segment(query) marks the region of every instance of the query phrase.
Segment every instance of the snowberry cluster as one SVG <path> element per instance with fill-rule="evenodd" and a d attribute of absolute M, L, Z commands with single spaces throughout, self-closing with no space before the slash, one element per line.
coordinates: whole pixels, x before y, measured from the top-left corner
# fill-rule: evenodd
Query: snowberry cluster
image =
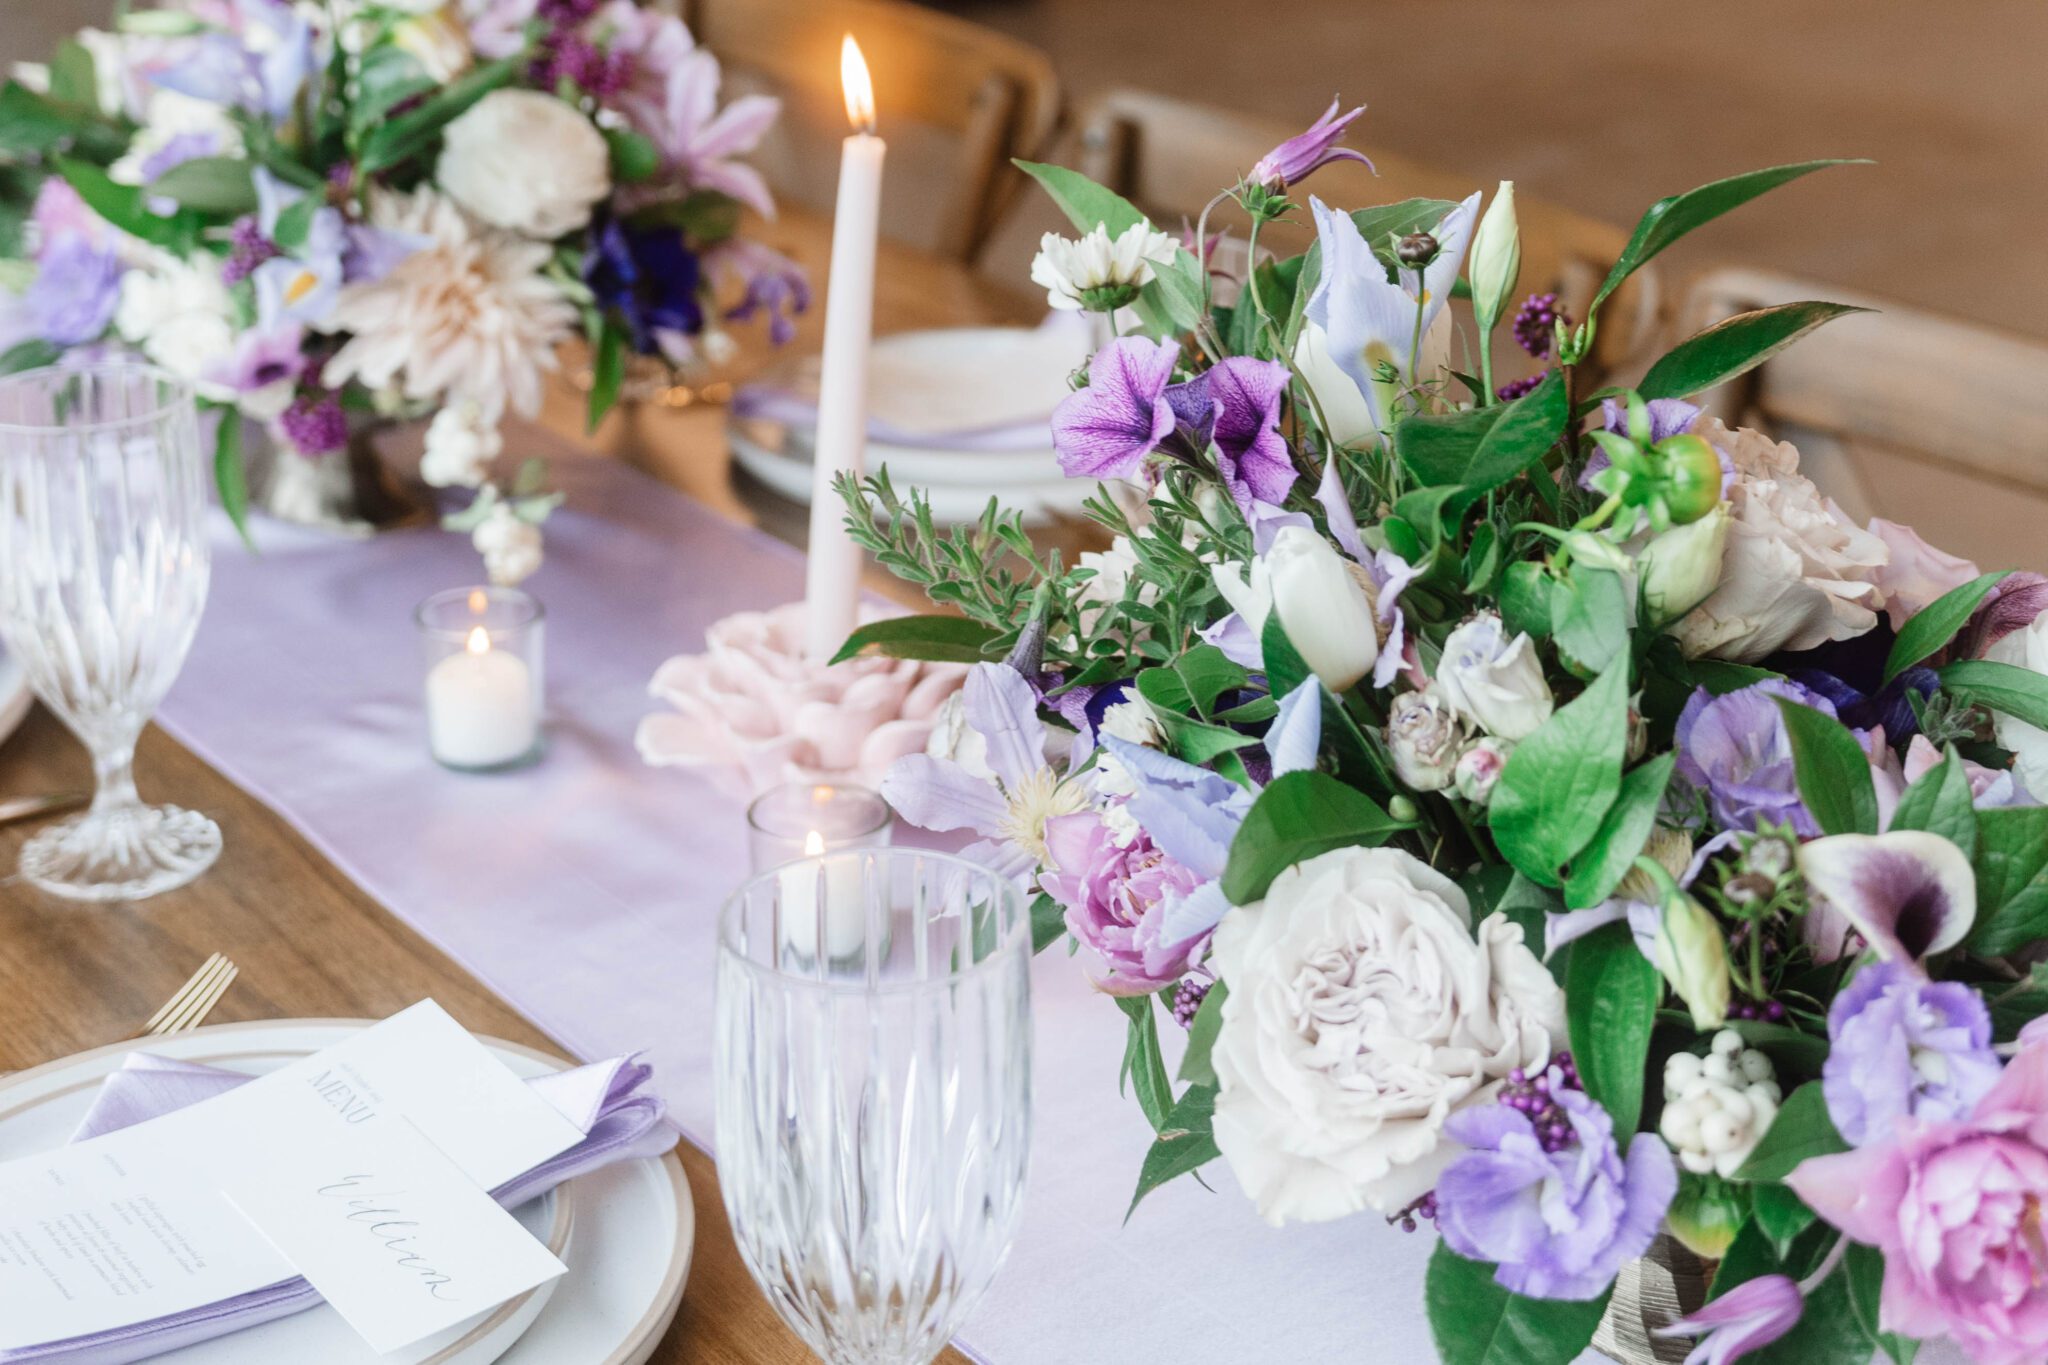
<path fill-rule="evenodd" d="M 1666 1064 L 1664 1080 L 1665 1105 L 1659 1130 L 1689 1172 L 1733 1177 L 1769 1127 L 1783 1098 L 1771 1060 L 1761 1051 L 1746 1047 L 1737 1031 L 1725 1029 L 1715 1034 L 1706 1058 L 1690 1053 L 1675 1053 Z"/>

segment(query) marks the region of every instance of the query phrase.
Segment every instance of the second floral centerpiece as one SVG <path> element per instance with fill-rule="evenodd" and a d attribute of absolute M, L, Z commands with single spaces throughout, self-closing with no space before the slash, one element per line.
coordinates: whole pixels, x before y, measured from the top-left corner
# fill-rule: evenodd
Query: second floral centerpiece
<path fill-rule="evenodd" d="M 1272 1223 L 1366 1216 L 1437 1230 L 1426 1305 L 1440 1354 L 1452 1364 L 1570 1362 L 1591 1343 L 1621 1270 L 1668 1233 L 1718 1265 L 1706 1307 L 1662 1331 L 1701 1339 L 1693 1359 L 1857 1363 L 1946 1337 L 1983 1363 L 2048 1355 L 2048 1038 L 2035 1022 L 2048 1007 L 2048 809 L 2048 579 L 1980 572 L 1890 522 L 1854 523 L 1801 473 L 1793 447 L 1716 421 L 1689 402 L 1851 309 L 1810 301 L 1743 314 L 1678 343 L 1630 391 L 1593 389 L 1584 372 L 1604 301 L 1639 268 L 1692 229 L 1828 162 L 1787 166 L 1713 183 L 1654 204 L 1578 321 L 1541 296 L 1516 306 L 1519 242 L 1511 193 L 1343 210 L 1297 194 L 1351 122 L 1332 113 L 1217 199 L 1248 219 L 1254 268 L 1226 300 L 1203 260 L 1076 173 L 1030 166 L 1083 236 L 1049 243 L 1032 274 L 1055 298 L 1121 323 L 1053 420 L 1066 471 L 1143 488 L 1140 515 L 1104 495 L 1092 507 L 1114 544 L 1071 565 L 1038 555 L 1012 515 L 947 534 L 882 476 L 845 489 L 857 535 L 890 567 L 960 613 L 863 628 L 846 651 L 980 661 L 930 750 L 895 763 L 883 791 L 908 821 L 982 835 L 971 851 L 1032 891 L 1040 946 L 1067 942 L 1127 1018 L 1122 1067 L 1155 1140 L 1132 1199 L 1219 1159 Z M 1487 344 L 1507 319 L 1551 369 L 1496 389 Z M 1260 229 L 1305 212 L 1318 232 L 1305 256 L 1261 259 Z M 1167 1070 L 1160 1029 L 1187 1029 L 1177 1076 Z M 1469 291 L 1473 328 L 1458 346 L 1450 300 Z"/>

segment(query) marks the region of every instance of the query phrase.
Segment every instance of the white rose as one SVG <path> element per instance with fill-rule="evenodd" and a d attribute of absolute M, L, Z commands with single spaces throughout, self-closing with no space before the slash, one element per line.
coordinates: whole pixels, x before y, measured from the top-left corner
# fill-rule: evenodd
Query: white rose
<path fill-rule="evenodd" d="M 218 261 L 207 255 L 194 265 L 164 252 L 155 252 L 143 266 L 122 275 L 114 322 L 117 333 L 140 349 L 148 359 L 178 377 L 197 383 L 227 357 L 234 345 L 233 300 L 220 275 Z M 206 396 L 225 396 L 226 391 L 215 384 L 199 383 Z"/>
<path fill-rule="evenodd" d="M 1435 680 L 1445 702 L 1457 713 L 1498 738 L 1519 742 L 1535 732 L 1550 716 L 1555 704 L 1531 639 L 1525 632 L 1506 642 L 1503 621 L 1495 612 L 1480 612 L 1456 628 L 1445 641 Z"/>
<path fill-rule="evenodd" d="M 1883 540 L 1858 527 L 1798 471 L 1798 452 L 1750 429 L 1731 431 L 1717 421 L 1705 420 L 1695 429 L 1731 459 L 1740 477 L 1730 492 L 1731 521 L 1719 588 L 1672 630 L 1686 654 L 1752 663 L 1780 650 L 1803 650 L 1864 634 L 1875 625 L 1880 601 L 1875 581 L 1890 557 Z"/>
<path fill-rule="evenodd" d="M 1263 902 L 1229 911 L 1215 931 L 1212 960 L 1229 989 L 1212 1057 L 1219 1085 L 1214 1118 L 1214 1138 L 1237 1179 L 1269 1223 L 1328 1220 L 1368 1208 L 1399 1210 L 1432 1186 L 1455 1148 L 1440 1137 L 1449 1114 L 1469 1103 L 1486 1102 L 1511 1070 L 1541 1066 L 1565 1029 L 1562 993 L 1505 916 L 1493 915 L 1472 934 L 1468 900 L 1453 882 L 1404 851 L 1345 847 L 1281 873 Z"/>
<path fill-rule="evenodd" d="M 1371 671 L 1378 655 L 1378 639 L 1372 604 L 1355 570 L 1324 537 L 1304 527 L 1290 526 L 1278 531 L 1269 549 L 1251 564 L 1249 578 L 1239 563 L 1215 565 L 1211 574 L 1220 592 L 1261 641 L 1268 617 L 1276 611 L 1292 646 L 1330 692 L 1342 694 Z"/>
<path fill-rule="evenodd" d="M 549 241 L 588 223 L 592 207 L 610 192 L 607 143 L 587 117 L 566 102 L 537 91 L 498 90 L 488 95 L 448 126 L 435 176 L 444 192 L 486 224 Z"/>
<path fill-rule="evenodd" d="M 485 412 L 481 405 L 471 400 L 460 400 L 443 407 L 435 416 L 426 433 L 420 476 L 432 487 L 480 487 L 486 479 L 491 462 L 503 452 L 503 438 L 497 424 Z"/>
<path fill-rule="evenodd" d="M 2031 792 L 2048 792 L 2048 731 L 1994 710 L 1992 716 L 1994 735 L 1999 745 L 2013 752 L 2017 771 L 2023 785 Z M 1984 653 L 1987 659 L 2024 668 L 2036 673 L 2048 674 L 2048 613 L 2042 613 L 2028 626 L 2005 635 Z"/>
<path fill-rule="evenodd" d="M 539 569 L 543 560 L 543 536 L 540 528 L 519 517 L 508 503 L 499 502 L 472 532 L 472 545 L 483 556 L 489 577 L 494 584 L 509 586 L 521 582 Z"/>

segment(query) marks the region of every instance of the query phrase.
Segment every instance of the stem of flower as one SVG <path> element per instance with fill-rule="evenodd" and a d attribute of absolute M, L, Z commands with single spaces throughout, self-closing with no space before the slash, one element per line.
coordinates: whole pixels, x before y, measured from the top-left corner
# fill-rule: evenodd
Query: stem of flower
<path fill-rule="evenodd" d="M 1833 1273 L 1845 1257 L 1849 1239 L 1845 1236 L 1838 1238 L 1826 1257 L 1809 1277 L 1796 1283 L 1802 1297 L 1808 1296 Z"/>

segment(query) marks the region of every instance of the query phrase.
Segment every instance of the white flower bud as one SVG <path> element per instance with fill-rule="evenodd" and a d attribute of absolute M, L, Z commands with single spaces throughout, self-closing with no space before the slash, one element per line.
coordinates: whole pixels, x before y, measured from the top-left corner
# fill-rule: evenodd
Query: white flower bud
<path fill-rule="evenodd" d="M 1217 565 L 1211 573 L 1219 590 L 1254 633 L 1262 638 L 1269 617 L 1276 611 L 1290 643 L 1330 693 L 1342 694 L 1369 673 L 1378 657 L 1378 641 L 1371 604 L 1348 563 L 1326 539 L 1306 527 L 1290 526 L 1279 531 L 1268 551 L 1252 563 L 1248 578 L 1240 564 Z"/>
<path fill-rule="evenodd" d="M 1712 594 L 1719 585 L 1730 523 L 1728 505 L 1723 503 L 1704 516 L 1654 537 L 1637 558 L 1640 592 L 1648 625 L 1659 627 L 1680 618 Z"/>
<path fill-rule="evenodd" d="M 1725 940 L 1714 917 L 1660 868 L 1650 875 L 1661 889 L 1661 918 L 1654 942 L 1656 964 L 1672 988 L 1688 1006 L 1696 1029 L 1717 1028 L 1726 1019 L 1731 987 Z M 1716 1036 L 1714 1051 L 1702 1064 L 1702 1074 L 1718 1083 L 1731 1083 L 1738 1079 L 1731 1059 L 1741 1047 L 1741 1038 L 1730 1029 Z M 1723 1047 L 1722 1038 L 1734 1039 L 1734 1050 Z"/>
<path fill-rule="evenodd" d="M 1420 692 L 1407 692 L 1396 697 L 1391 705 L 1388 729 L 1388 744 L 1400 779 L 1413 790 L 1425 792 L 1441 790 L 1452 783 L 1456 763 L 1465 745 L 1466 732 L 1456 716 L 1433 688 Z"/>
<path fill-rule="evenodd" d="M 1502 181 L 1480 222 L 1472 242 L 1468 272 L 1475 313 L 1483 331 L 1489 331 L 1506 310 L 1518 280 L 1521 255 L 1512 181 Z"/>
<path fill-rule="evenodd" d="M 1482 737 L 1465 750 L 1458 760 L 1454 772 L 1454 785 L 1460 796 L 1476 805 L 1486 806 L 1514 745 L 1508 741 L 1492 737 Z"/>
<path fill-rule="evenodd" d="M 1504 641 L 1504 627 L 1499 614 L 1485 610 L 1458 626 L 1445 642 L 1435 681 L 1445 701 L 1457 714 L 1499 738 L 1517 742 L 1534 733 L 1550 716 L 1555 705 L 1532 641 L 1525 633 Z"/>

